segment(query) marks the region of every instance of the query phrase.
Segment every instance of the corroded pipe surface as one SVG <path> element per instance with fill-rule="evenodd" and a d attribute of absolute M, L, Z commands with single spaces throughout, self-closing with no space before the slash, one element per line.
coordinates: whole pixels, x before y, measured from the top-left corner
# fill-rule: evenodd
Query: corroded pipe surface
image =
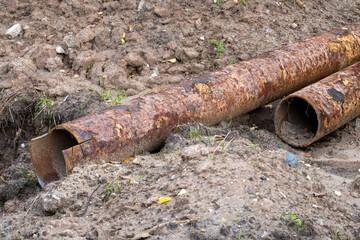
<path fill-rule="evenodd" d="M 308 86 L 290 95 L 283 99 L 276 110 L 274 119 L 276 132 L 281 139 L 294 146 L 301 147 L 307 146 L 329 133 L 335 130 L 360 115 L 360 62 L 359 62 L 347 68 L 331 75 L 318 82 Z"/>
<path fill-rule="evenodd" d="M 202 75 L 183 84 L 156 91 L 130 101 L 126 104 L 72 121 L 57 126 L 51 130 L 50 134 L 33 139 L 30 144 L 30 149 L 33 165 L 40 181 L 44 184 L 64 176 L 76 165 L 80 165 L 89 160 L 96 162 L 100 160 L 100 156 L 108 161 L 125 159 L 135 154 L 156 149 L 178 125 L 195 122 L 211 125 L 247 112 L 269 102 L 289 94 L 321 79 L 355 62 L 360 60 L 360 22 L 334 30 L 321 36 L 302 41 L 286 47 L 266 53 L 253 59 L 226 67 L 220 71 Z"/>

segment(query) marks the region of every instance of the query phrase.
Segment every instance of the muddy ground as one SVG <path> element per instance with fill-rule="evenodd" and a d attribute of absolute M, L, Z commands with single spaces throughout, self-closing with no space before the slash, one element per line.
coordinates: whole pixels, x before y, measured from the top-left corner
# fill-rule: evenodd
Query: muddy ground
<path fill-rule="evenodd" d="M 62 1 L 0 0 L 0 189 L 0 239 L 267 239 L 360 239 L 360 147 L 360 118 L 356 119 L 306 149 L 295 149 L 282 142 L 275 134 L 272 119 L 277 102 L 211 128 L 200 125 L 182 126 L 178 133 L 170 135 L 160 153 L 143 153 L 127 163 L 106 163 L 75 168 L 72 174 L 62 181 L 54 182 L 41 190 L 34 179 L 29 152 L 29 139 L 47 132 L 52 126 L 101 110 L 152 90 L 183 82 L 204 72 L 220 69 L 229 64 L 248 59 L 259 54 L 360 20 L 360 0 L 298 1 L 272 0 L 247 0 L 247 6 L 242 1 L 222 0 L 218 7 L 212 0 L 203 1 L 137 0 L 104 1 L 96 0 Z M 288 151 L 296 155 L 299 165 L 293 169 L 284 161 Z M 217 50 L 210 40 L 222 41 L 225 51 L 217 57 Z M 18 23 L 21 27 L 20 31 L 6 34 L 9 28 Z M 173 197 L 163 205 L 158 203 L 160 197 Z M 288 215 L 296 215 L 293 220 Z M 224 151 L 221 146 L 224 139 Z"/>

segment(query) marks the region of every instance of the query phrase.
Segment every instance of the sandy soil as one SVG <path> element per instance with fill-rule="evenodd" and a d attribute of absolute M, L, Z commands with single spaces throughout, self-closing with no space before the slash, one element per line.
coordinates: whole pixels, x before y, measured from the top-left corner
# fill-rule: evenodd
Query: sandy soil
<path fill-rule="evenodd" d="M 200 125 L 182 126 L 178 133 L 170 135 L 160 153 L 143 153 L 127 163 L 106 163 L 75 168 L 72 174 L 62 181 L 51 183 L 41 191 L 33 177 L 29 149 L 29 139 L 47 132 L 53 126 L 106 108 L 120 101 L 111 99 L 126 92 L 125 100 L 173 84 L 179 83 L 205 72 L 219 69 L 231 63 L 246 60 L 259 54 L 330 30 L 360 20 L 360 0 L 301 1 L 273 0 L 238 2 L 222 0 L 217 10 L 213 1 L 125 0 L 116 1 L 74 0 L 62 1 L 0 0 L 0 177 L 0 239 L 257 239 L 360 239 L 360 118 L 353 121 L 305 149 L 295 149 L 282 142 L 275 134 L 272 119 L 277 102 L 211 128 Z M 293 169 L 285 161 L 287 152 L 293 153 L 300 164 Z M 210 40 L 223 42 L 224 52 L 216 58 L 217 50 Z M 12 35 L 6 34 L 9 28 L 18 23 L 22 28 Z M 160 197 L 172 197 L 170 201 L 162 204 L 158 203 Z M 295 221 L 285 215 L 296 215 Z M 111 97 L 105 98 L 103 93 L 109 93 Z"/>

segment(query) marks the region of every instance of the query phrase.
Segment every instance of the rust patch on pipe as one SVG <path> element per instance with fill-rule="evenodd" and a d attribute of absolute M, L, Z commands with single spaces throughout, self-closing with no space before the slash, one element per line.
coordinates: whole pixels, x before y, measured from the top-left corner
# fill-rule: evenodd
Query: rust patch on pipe
<path fill-rule="evenodd" d="M 31 140 L 30 146 L 31 156 L 35 170 L 39 177 L 45 184 L 56 178 L 61 178 L 75 166 L 80 165 L 88 161 L 97 161 L 101 158 L 109 161 L 125 159 L 144 151 L 152 151 L 161 145 L 169 134 L 180 124 L 198 122 L 208 125 L 213 125 L 224 119 L 242 114 L 289 94 L 321 79 L 355 62 L 360 60 L 360 22 L 358 22 L 311 39 L 305 40 L 283 48 L 266 53 L 255 58 L 226 67 L 219 71 L 206 74 L 181 84 L 150 93 L 132 100 L 125 104 L 57 126 L 50 131 L 49 137 L 45 136 Z M 63 132 L 67 132 L 61 140 L 72 144 L 60 145 L 50 151 L 46 149 L 60 141 L 56 136 Z"/>
<path fill-rule="evenodd" d="M 276 132 L 285 142 L 297 147 L 305 147 L 329 133 L 335 130 L 360 115 L 360 61 L 350 67 L 331 75 L 324 79 L 292 94 L 283 99 L 276 110 L 274 119 Z"/>

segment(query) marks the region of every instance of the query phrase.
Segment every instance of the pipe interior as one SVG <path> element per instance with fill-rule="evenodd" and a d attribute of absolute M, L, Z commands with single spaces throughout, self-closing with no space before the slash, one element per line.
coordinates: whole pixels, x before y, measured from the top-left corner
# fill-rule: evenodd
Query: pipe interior
<path fill-rule="evenodd" d="M 281 114 L 280 125 L 280 129 L 281 137 L 287 142 L 296 146 L 301 146 L 306 144 L 314 138 L 318 129 L 318 119 L 315 111 L 313 107 L 305 100 L 301 98 L 297 97 L 290 97 L 281 103 L 278 110 Z"/>
<path fill-rule="evenodd" d="M 51 132 L 51 145 L 55 147 L 50 151 L 52 152 L 53 166 L 54 170 L 58 173 L 59 178 L 65 177 L 66 175 L 66 168 L 64 156 L 63 157 L 62 150 L 64 150 L 70 148 L 78 144 L 78 143 L 74 136 L 69 132 L 65 130 L 61 129 L 56 129 Z"/>

